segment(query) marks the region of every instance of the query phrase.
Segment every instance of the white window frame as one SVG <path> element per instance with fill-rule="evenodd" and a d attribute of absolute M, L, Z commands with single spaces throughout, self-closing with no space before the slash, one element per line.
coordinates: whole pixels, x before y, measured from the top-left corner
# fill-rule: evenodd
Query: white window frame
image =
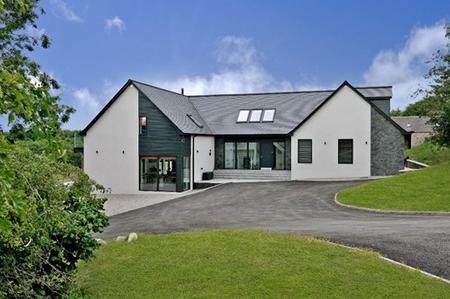
<path fill-rule="evenodd" d="M 251 110 L 249 121 L 250 122 L 260 122 L 261 120 L 262 115 L 263 111 L 262 109 L 253 109 L 255 110 Z M 256 120 L 256 117 L 254 120 L 253 116 L 258 114 L 259 113 L 259 115 L 258 115 Z"/>
<path fill-rule="evenodd" d="M 274 120 L 275 115 L 276 111 L 276 109 L 265 109 L 263 114 L 262 121 L 263 122 L 273 122 Z M 266 119 L 266 116 L 267 112 L 272 112 L 271 117 L 268 119 Z"/>
<path fill-rule="evenodd" d="M 238 115 L 237 122 L 240 123 L 247 122 L 249 118 L 250 114 L 250 110 L 247 110 L 243 109 L 245 110 L 240 110 Z M 245 117 L 245 119 L 241 118 L 241 115 L 246 115 L 242 117 Z"/>

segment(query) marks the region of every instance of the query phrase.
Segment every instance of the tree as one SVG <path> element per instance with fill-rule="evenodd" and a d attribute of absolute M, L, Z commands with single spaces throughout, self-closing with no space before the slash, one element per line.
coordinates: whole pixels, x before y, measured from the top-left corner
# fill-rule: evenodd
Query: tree
<path fill-rule="evenodd" d="M 78 168 L 68 163 L 66 157 L 67 150 L 63 147 L 56 146 L 64 137 L 60 129 L 62 123 L 67 122 L 74 109 L 60 104 L 58 97 L 52 95 L 52 90 L 59 88 L 57 82 L 41 70 L 37 63 L 25 56 L 36 47 L 49 48 L 50 42 L 46 34 L 37 38 L 28 34 L 26 28 L 36 28 L 37 17 L 45 12 L 39 8 L 37 0 L 0 0 L 0 116 L 7 115 L 9 124 L 13 124 L 13 132 L 9 136 L 13 136 L 14 143 L 8 142 L 4 133 L 0 134 L 0 298 L 37 298 L 46 297 L 57 298 L 62 297 L 68 292 L 78 260 L 91 257 L 98 245 L 92 234 L 106 226 L 107 218 L 103 210 L 104 199 L 98 198 L 93 192 L 103 190 Z"/>
<path fill-rule="evenodd" d="M 436 140 L 441 144 L 449 146 L 450 144 L 450 41 L 449 41 L 445 50 L 443 51 L 437 51 L 430 62 L 432 66 L 426 76 L 430 81 L 430 89 L 424 91 L 420 90 L 417 92 L 426 94 L 420 102 L 426 112 L 424 113 L 430 117 L 430 122 L 433 126 L 436 133 Z M 446 25 L 446 37 L 450 40 L 450 25 Z"/>
<path fill-rule="evenodd" d="M 48 36 L 44 34 L 38 37 L 27 34 L 27 29 L 37 28 L 36 22 L 39 16 L 44 13 L 43 9 L 39 8 L 37 0 L 1 0 L 0 5 L 0 115 L 7 115 L 8 123 L 20 122 L 24 125 L 43 136 L 54 136 L 62 123 L 67 122 L 74 109 L 60 104 L 57 96 L 53 96 L 51 90 L 59 88 L 58 82 L 41 70 L 40 65 L 29 59 L 25 54 L 32 51 L 37 47 L 47 48 L 51 45 Z"/>

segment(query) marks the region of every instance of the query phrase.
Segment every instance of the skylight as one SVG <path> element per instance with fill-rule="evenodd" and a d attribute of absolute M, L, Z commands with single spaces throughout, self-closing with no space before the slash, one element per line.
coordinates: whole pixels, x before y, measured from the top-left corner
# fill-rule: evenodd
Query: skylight
<path fill-rule="evenodd" d="M 265 112 L 264 113 L 262 121 L 265 122 L 272 122 L 274 120 L 275 110 L 276 109 L 267 109 L 263 111 Z"/>
<path fill-rule="evenodd" d="M 248 121 L 253 122 L 259 122 L 261 120 L 262 110 L 253 110 L 251 111 L 250 120 Z"/>
<path fill-rule="evenodd" d="M 247 122 L 249 114 L 249 110 L 240 110 L 238 117 L 237 122 Z"/>

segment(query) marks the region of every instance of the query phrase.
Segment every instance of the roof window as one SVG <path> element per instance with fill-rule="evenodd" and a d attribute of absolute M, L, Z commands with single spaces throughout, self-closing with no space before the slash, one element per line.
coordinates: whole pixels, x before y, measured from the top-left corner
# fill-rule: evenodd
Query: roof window
<path fill-rule="evenodd" d="M 251 113 L 250 117 L 249 122 L 260 122 L 262 113 L 262 110 L 252 110 Z"/>
<path fill-rule="evenodd" d="M 274 121 L 275 109 L 266 109 L 265 108 L 264 113 L 262 120 L 264 122 L 272 122 Z"/>
<path fill-rule="evenodd" d="M 238 117 L 237 122 L 247 122 L 248 120 L 249 112 L 251 111 L 247 110 L 240 110 L 239 113 Z"/>

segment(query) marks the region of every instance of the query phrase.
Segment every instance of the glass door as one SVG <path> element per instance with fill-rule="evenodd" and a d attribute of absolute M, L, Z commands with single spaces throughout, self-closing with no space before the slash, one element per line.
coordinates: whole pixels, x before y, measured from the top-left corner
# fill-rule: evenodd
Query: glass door
<path fill-rule="evenodd" d="M 174 157 L 160 157 L 159 162 L 159 174 L 158 191 L 176 191 L 176 158 Z"/>
<path fill-rule="evenodd" d="M 176 191 L 176 182 L 177 178 L 176 173 L 176 157 L 141 157 L 140 182 L 140 190 L 145 191 Z"/>
<path fill-rule="evenodd" d="M 158 189 L 158 158 L 156 157 L 147 157 L 141 159 L 141 164 L 140 185 L 140 189 L 146 191 L 157 191 Z"/>
<path fill-rule="evenodd" d="M 286 165 L 285 161 L 286 159 L 286 143 L 283 141 L 275 141 L 277 142 L 273 142 L 273 169 L 278 170 L 284 170 Z"/>

